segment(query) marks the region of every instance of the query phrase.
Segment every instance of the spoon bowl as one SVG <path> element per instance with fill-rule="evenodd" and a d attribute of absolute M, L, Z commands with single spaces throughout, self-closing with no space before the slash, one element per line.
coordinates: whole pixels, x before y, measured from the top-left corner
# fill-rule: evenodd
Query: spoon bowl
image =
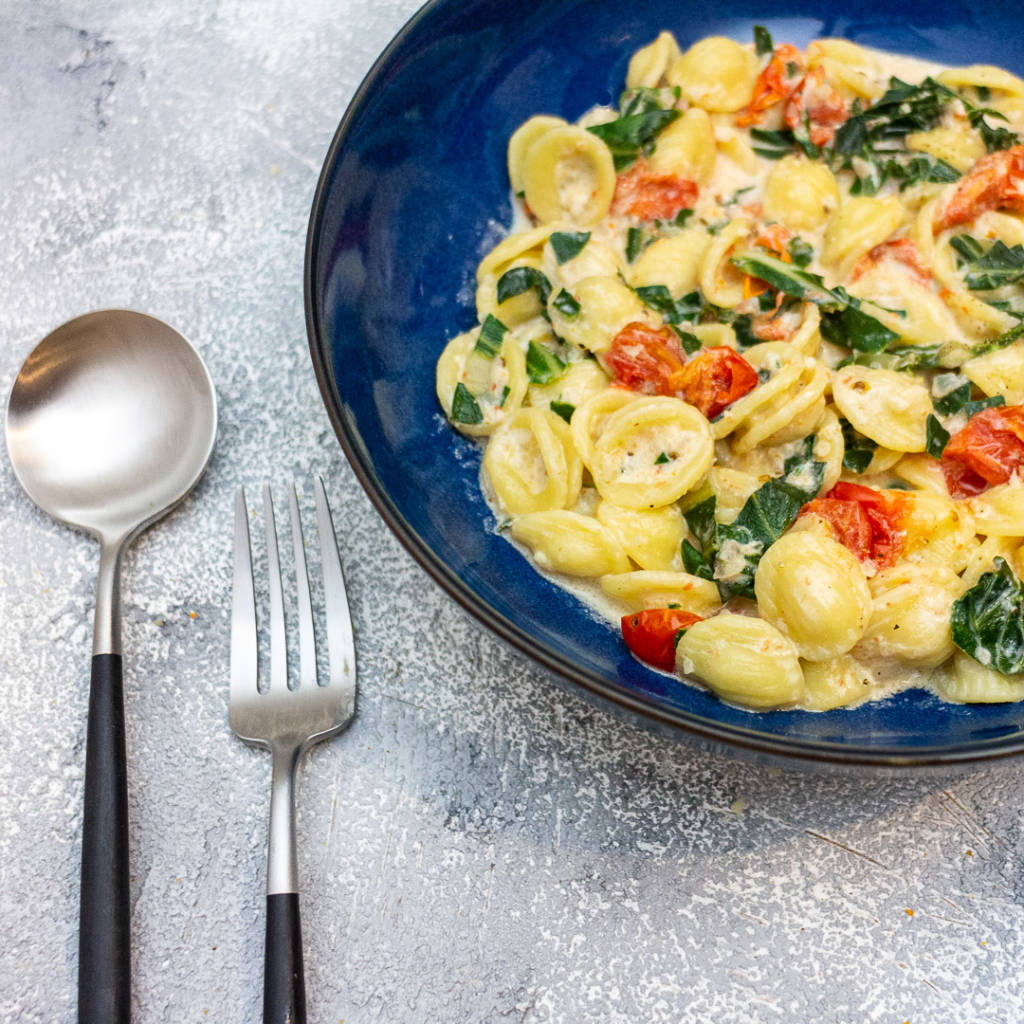
<path fill-rule="evenodd" d="M 197 483 L 212 450 L 217 420 L 213 386 L 202 360 L 184 338 L 165 323 L 136 312 L 117 310 L 85 314 L 51 332 L 30 354 L 16 380 L 8 407 L 6 433 L 8 448 L 16 476 L 34 502 L 58 520 L 111 542 L 138 532 L 176 504 Z"/>
<path fill-rule="evenodd" d="M 120 633 L 120 567 L 125 546 L 144 528 L 176 505 L 198 481 L 211 455 L 216 431 L 216 400 L 212 381 L 199 355 L 181 335 L 159 320 L 129 310 L 109 310 L 86 314 L 58 328 L 36 346 L 17 376 L 7 405 L 6 434 L 9 457 L 18 480 L 36 504 L 59 521 L 97 537 L 100 548 L 86 742 L 79 943 L 78 1024 L 128 1024 L 131 1003 L 127 783 Z"/>

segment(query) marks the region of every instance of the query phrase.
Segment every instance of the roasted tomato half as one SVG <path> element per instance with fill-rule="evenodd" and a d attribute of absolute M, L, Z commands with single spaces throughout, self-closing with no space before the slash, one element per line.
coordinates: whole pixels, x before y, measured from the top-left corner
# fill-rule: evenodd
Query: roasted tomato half
<path fill-rule="evenodd" d="M 624 642 L 640 660 L 667 671 L 673 671 L 675 664 L 675 646 L 678 632 L 701 620 L 699 616 L 681 609 L 658 608 L 648 609 L 622 617 L 621 626 Z"/>
<path fill-rule="evenodd" d="M 815 514 L 828 523 L 835 539 L 849 549 L 863 563 L 873 563 L 878 570 L 893 565 L 902 554 L 906 539 L 905 524 L 911 501 L 908 495 L 895 491 L 882 491 L 856 484 L 839 482 L 822 498 L 815 499 L 805 505 L 800 514 Z"/>
<path fill-rule="evenodd" d="M 631 168 L 618 176 L 612 206 L 613 212 L 635 217 L 640 221 L 668 220 L 674 217 L 683 209 L 692 209 L 697 199 L 699 188 L 693 181 L 672 174 L 656 174 L 651 172 L 644 158 L 640 157 Z"/>
<path fill-rule="evenodd" d="M 964 428 L 952 436 L 943 452 L 941 462 L 948 489 L 954 497 L 964 497 L 978 494 L 991 486 L 1007 482 L 1016 470 L 1024 464 L 1024 405 L 985 409 L 973 416 Z"/>

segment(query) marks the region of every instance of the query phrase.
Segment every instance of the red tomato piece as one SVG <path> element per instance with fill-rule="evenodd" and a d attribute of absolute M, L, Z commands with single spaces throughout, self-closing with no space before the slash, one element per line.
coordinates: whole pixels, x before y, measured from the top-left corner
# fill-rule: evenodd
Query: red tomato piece
<path fill-rule="evenodd" d="M 621 617 L 621 627 L 624 641 L 631 651 L 641 660 L 664 670 L 671 671 L 675 668 L 676 637 L 679 630 L 685 629 L 702 619 L 698 616 L 682 609 L 658 608 L 650 609 Z"/>
<path fill-rule="evenodd" d="M 819 146 L 828 146 L 832 141 L 837 127 L 849 118 L 849 108 L 841 95 L 824 81 L 824 70 L 820 66 L 810 71 L 788 96 L 784 112 L 784 123 L 792 130 L 802 125 L 806 116 L 809 128 L 809 138 L 812 143 Z"/>
<path fill-rule="evenodd" d="M 802 56 L 796 48 L 789 44 L 783 44 L 776 48 L 772 58 L 759 75 L 755 85 L 750 105 L 737 118 L 737 124 L 741 126 L 751 125 L 760 123 L 764 112 L 788 97 L 805 70 Z"/>
<path fill-rule="evenodd" d="M 751 391 L 757 386 L 759 379 L 756 371 L 744 358 L 728 347 L 717 346 L 703 349 L 688 362 L 683 371 L 680 390 L 684 399 L 697 408 L 709 419 L 713 419 L 728 406 Z"/>
<path fill-rule="evenodd" d="M 645 159 L 641 156 L 631 168 L 618 176 L 612 206 L 613 213 L 632 216 L 642 221 L 668 220 L 674 217 L 683 209 L 692 209 L 698 196 L 698 185 L 694 182 L 672 174 L 659 175 L 651 172 Z"/>
<path fill-rule="evenodd" d="M 852 272 L 851 280 L 855 281 L 880 263 L 888 261 L 898 263 L 906 267 L 921 285 L 927 285 L 932 279 L 932 271 L 922 264 L 919 251 L 914 241 L 909 238 L 901 238 L 881 243 L 873 248 L 859 260 Z"/>
<path fill-rule="evenodd" d="M 947 228 L 968 222 L 985 212 L 998 209 L 1009 209 L 1016 212 L 1024 212 L 1024 144 L 1006 150 L 990 153 L 978 161 L 968 174 L 961 179 L 948 199 L 937 209 L 932 228 L 936 234 Z"/>
<path fill-rule="evenodd" d="M 846 547 L 862 562 L 872 562 L 879 570 L 893 565 L 901 555 L 905 544 L 905 521 L 910 509 L 911 498 L 898 492 L 881 491 L 851 483 L 839 482 L 822 498 L 814 499 L 802 508 L 800 515 L 815 514 L 828 524 L 835 539 Z"/>
<path fill-rule="evenodd" d="M 950 494 L 958 498 L 979 494 L 990 486 L 1007 482 L 1016 470 L 1024 464 L 1024 405 L 985 409 L 973 416 L 965 427 L 950 438 L 942 455 L 941 464 Z"/>
<path fill-rule="evenodd" d="M 616 385 L 645 394 L 656 395 L 675 395 L 681 387 L 684 369 L 685 357 L 677 338 L 670 328 L 664 327 L 656 330 L 638 321 L 626 325 L 615 338 L 603 361 L 614 375 Z"/>

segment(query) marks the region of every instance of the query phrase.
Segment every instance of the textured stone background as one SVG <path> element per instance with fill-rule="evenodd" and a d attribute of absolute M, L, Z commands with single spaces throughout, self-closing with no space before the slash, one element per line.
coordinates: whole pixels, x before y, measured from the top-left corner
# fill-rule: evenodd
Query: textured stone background
<path fill-rule="evenodd" d="M 6 0 L 0 11 L 0 387 L 5 395 L 32 343 L 66 318 L 103 305 L 137 307 L 174 323 L 201 348 L 220 390 L 221 432 L 215 459 L 193 498 L 138 542 L 127 559 L 124 591 L 136 1021 L 153 1023 L 252 1022 L 259 1018 L 263 915 L 262 883 L 269 759 L 232 739 L 226 717 L 231 495 L 236 484 L 326 475 L 348 571 L 359 646 L 360 714 L 349 732 L 309 756 L 300 791 L 299 837 L 311 1021 L 818 1022 L 1017 1022 L 1024 1019 L 1024 898 L 1020 768 L 981 771 L 951 783 L 919 778 L 883 782 L 768 771 L 682 750 L 567 696 L 452 605 L 392 539 L 348 471 L 322 410 L 307 354 L 301 299 L 304 232 L 318 168 L 348 97 L 416 1 Z M 0 1022 L 73 1022 L 82 762 L 95 547 L 33 509 L 0 458 Z"/>

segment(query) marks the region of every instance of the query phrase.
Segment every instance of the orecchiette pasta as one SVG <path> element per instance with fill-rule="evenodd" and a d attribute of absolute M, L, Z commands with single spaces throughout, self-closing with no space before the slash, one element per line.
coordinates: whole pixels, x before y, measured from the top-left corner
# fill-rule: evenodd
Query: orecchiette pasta
<path fill-rule="evenodd" d="M 595 106 L 572 123 L 551 113 L 531 117 L 511 135 L 506 155 L 517 229 L 478 257 L 475 286 L 477 326 L 450 339 L 436 361 L 436 390 L 442 411 L 455 428 L 484 445 L 480 482 L 500 528 L 542 573 L 578 581 L 575 591 L 621 628 L 633 654 L 664 671 L 676 655 L 676 673 L 745 708 L 834 712 L 913 686 L 927 686 L 951 702 L 1024 700 L 1024 626 L 1017 659 L 985 623 L 1017 623 L 1024 606 L 1024 79 L 992 65 L 918 69 L 844 39 L 815 39 L 803 52 L 758 30 L 758 45 L 716 35 L 682 48 L 668 31 L 633 52 L 617 107 Z"/>
<path fill-rule="evenodd" d="M 582 464 L 573 444 L 568 425 L 554 412 L 525 407 L 511 416 L 491 438 L 486 449 L 483 462 L 489 481 L 501 505 L 513 515 L 564 508 L 575 502 L 581 486 Z"/>
<path fill-rule="evenodd" d="M 610 415 L 595 445 L 590 469 L 596 487 L 604 498 L 628 508 L 639 509 L 660 508 L 676 501 L 699 484 L 712 465 L 713 445 L 708 421 L 693 407 L 677 399 L 666 397 L 640 398 Z"/>
<path fill-rule="evenodd" d="M 677 666 L 682 674 L 695 674 L 724 700 L 760 709 L 789 706 L 798 703 L 803 696 L 804 680 L 797 652 L 792 642 L 767 621 L 724 612 L 695 624 L 683 635 L 677 646 Z"/>
<path fill-rule="evenodd" d="M 513 520 L 509 530 L 513 537 L 531 549 L 534 559 L 540 567 L 573 576 L 590 577 L 625 571 L 629 564 L 625 553 L 612 533 L 591 517 L 571 511 L 557 509 L 526 513 Z"/>
<path fill-rule="evenodd" d="M 782 537 L 763 554 L 757 569 L 754 586 L 760 614 L 792 640 L 802 658 L 812 661 L 822 661 L 849 652 L 863 635 L 871 610 L 871 592 L 857 559 L 847 548 L 835 541 L 808 533 L 794 533 Z"/>
<path fill-rule="evenodd" d="M 595 136 L 576 126 L 551 127 L 526 149 L 522 167 L 522 181 L 525 200 L 534 214 L 545 222 L 565 220 L 577 225 L 588 226 L 600 220 L 608 211 L 615 188 L 614 164 L 609 150 Z"/>

